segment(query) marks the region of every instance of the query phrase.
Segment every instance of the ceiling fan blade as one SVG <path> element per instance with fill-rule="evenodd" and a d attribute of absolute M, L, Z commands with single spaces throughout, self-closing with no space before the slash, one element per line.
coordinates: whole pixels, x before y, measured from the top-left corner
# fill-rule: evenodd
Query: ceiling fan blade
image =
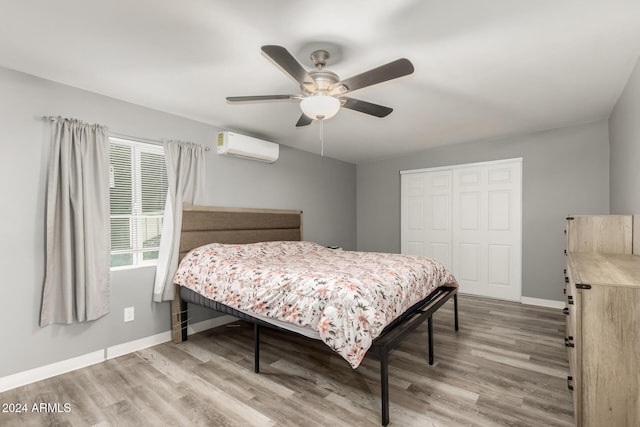
<path fill-rule="evenodd" d="M 309 125 L 312 123 L 313 119 L 310 118 L 303 114 L 302 114 L 297 123 L 296 122 L 296 127 L 300 127 Z"/>
<path fill-rule="evenodd" d="M 268 57 L 285 72 L 288 74 L 301 85 L 311 85 L 315 86 L 315 81 L 295 58 L 284 47 L 275 45 L 264 45 L 261 49 L 266 56 Z"/>
<path fill-rule="evenodd" d="M 285 100 L 296 99 L 300 97 L 297 95 L 262 95 L 258 96 L 240 96 L 226 97 L 227 101 L 232 103 L 239 102 L 247 102 L 268 101 Z"/>
<path fill-rule="evenodd" d="M 361 100 L 348 97 L 341 97 L 340 100 L 344 102 L 342 107 L 374 116 L 379 118 L 385 117 L 390 114 L 393 110 L 392 108 L 376 104 Z"/>
<path fill-rule="evenodd" d="M 402 58 L 397 60 L 362 73 L 337 83 L 336 87 L 344 86 L 347 90 L 340 93 L 350 92 L 390 80 L 411 74 L 414 70 L 413 64 L 407 58 Z"/>

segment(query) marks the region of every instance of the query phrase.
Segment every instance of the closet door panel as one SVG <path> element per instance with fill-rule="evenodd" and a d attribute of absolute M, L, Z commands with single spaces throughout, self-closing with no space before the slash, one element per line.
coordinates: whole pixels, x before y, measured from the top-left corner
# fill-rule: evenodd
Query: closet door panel
<path fill-rule="evenodd" d="M 489 164 L 478 164 L 461 167 L 453 170 L 453 235 L 452 233 L 454 275 L 459 274 L 460 292 L 503 299 L 520 301 L 521 295 L 521 161 L 514 161 L 509 163 Z M 473 260 L 469 258 L 467 249 L 471 244 L 478 248 L 478 253 Z M 468 280 L 469 263 L 476 264 L 472 267 L 479 275 L 472 280 Z"/>
<path fill-rule="evenodd" d="M 401 218 L 401 249 L 403 253 L 427 256 L 439 260 L 446 268 L 451 268 L 451 171 L 440 171 L 431 173 L 419 174 L 409 174 L 401 176 L 402 199 Z"/>

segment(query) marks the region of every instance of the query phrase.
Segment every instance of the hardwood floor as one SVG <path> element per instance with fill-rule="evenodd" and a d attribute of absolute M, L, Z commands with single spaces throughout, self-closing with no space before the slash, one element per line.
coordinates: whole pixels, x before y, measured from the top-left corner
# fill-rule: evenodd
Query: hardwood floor
<path fill-rule="evenodd" d="M 25 403 L 29 411 L 21 414 L 0 413 L 0 426 L 122 426 L 126 425 L 278 426 L 380 426 L 379 362 L 368 356 L 356 371 L 322 343 L 262 328 L 261 374 L 253 373 L 252 325 L 237 323 L 190 336 L 189 341 L 178 345 L 167 343 L 0 394 L 0 404 Z M 460 295 L 460 330 L 455 332 L 453 326 L 453 305 L 450 301 L 434 315 L 435 365 L 429 366 L 426 360 L 427 329 L 425 322 L 389 356 L 391 426 L 573 426 L 571 393 L 567 390 L 568 367 L 564 342 L 564 316 L 557 310 Z M 33 412 L 33 404 L 50 404 L 47 411 Z"/>

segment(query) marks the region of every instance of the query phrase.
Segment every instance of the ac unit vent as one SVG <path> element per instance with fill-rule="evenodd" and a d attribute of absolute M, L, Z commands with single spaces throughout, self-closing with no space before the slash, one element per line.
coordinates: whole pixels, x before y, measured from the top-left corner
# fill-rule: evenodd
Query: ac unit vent
<path fill-rule="evenodd" d="M 231 132 L 218 132 L 217 152 L 218 154 L 271 163 L 275 162 L 279 156 L 279 146 L 278 144 Z"/>

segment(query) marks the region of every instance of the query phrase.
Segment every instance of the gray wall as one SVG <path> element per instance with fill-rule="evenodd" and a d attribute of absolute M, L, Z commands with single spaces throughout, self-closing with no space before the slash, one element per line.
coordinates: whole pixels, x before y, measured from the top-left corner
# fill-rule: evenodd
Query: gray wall
<path fill-rule="evenodd" d="M 44 270 L 45 181 L 49 139 L 48 124 L 38 119 L 44 115 L 60 115 L 109 126 L 112 132 L 145 138 L 185 140 L 213 147 L 217 130 L 212 126 L 145 108 L 9 70 L 0 68 L 0 182 L 3 207 L 0 213 L 0 266 L 3 276 L 1 281 L 0 316 L 2 350 L 0 354 L 0 377 L 74 357 L 170 330 L 169 303 L 155 304 L 151 302 L 154 272 L 152 268 L 139 268 L 112 272 L 111 313 L 95 322 L 65 326 L 53 325 L 42 329 L 38 325 Z M 212 149 L 207 158 L 207 205 L 303 209 L 304 239 L 354 249 L 356 245 L 356 165 L 281 146 L 281 157 L 274 165 L 219 156 Z M 123 324 L 123 308 L 134 305 L 136 321 Z M 196 321 L 210 315 L 199 310 L 194 316 Z"/>
<path fill-rule="evenodd" d="M 611 214 L 640 214 L 640 59 L 636 65 L 611 115 L 609 123 L 610 148 L 611 152 L 610 181 L 611 188 L 610 196 Z"/>
<path fill-rule="evenodd" d="M 357 250 L 392 252 L 400 252 L 400 170 L 406 170 L 519 157 L 523 157 L 523 245 L 522 288 L 523 296 L 562 301 L 563 278 L 564 218 L 569 214 L 609 214 L 609 148 L 607 119 L 598 122 L 496 140 L 478 141 L 433 149 L 397 158 L 357 165 Z"/>

